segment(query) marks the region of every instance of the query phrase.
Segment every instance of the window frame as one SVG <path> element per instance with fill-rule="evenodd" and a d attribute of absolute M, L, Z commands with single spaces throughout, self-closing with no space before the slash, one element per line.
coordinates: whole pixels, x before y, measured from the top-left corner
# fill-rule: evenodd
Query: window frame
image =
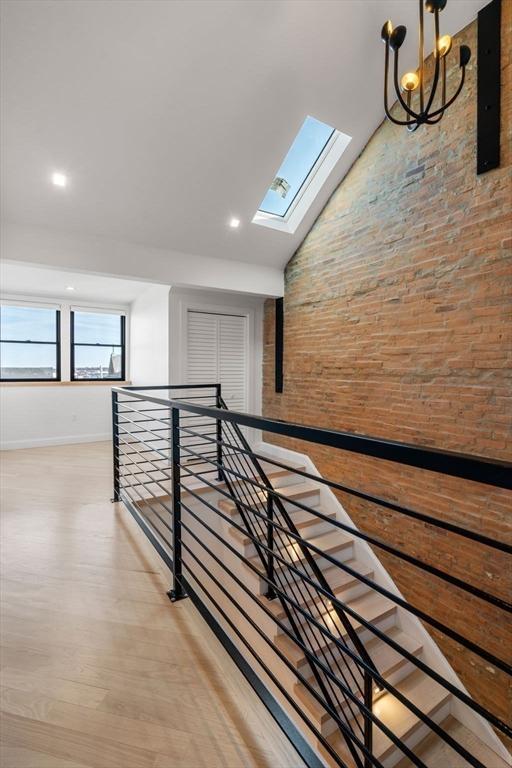
<path fill-rule="evenodd" d="M 55 346 L 56 362 L 56 376 L 53 378 L 36 377 L 32 378 L 5 378 L 2 374 L 0 365 L 0 383 L 20 383 L 33 382 L 38 383 L 42 382 L 46 383 L 57 382 L 61 382 L 61 312 L 60 308 L 50 307 L 46 309 L 51 309 L 55 312 L 56 324 L 56 341 L 39 341 L 7 339 L 2 338 L 0 333 L 0 343 L 10 343 Z M 1 302 L 4 306 L 14 306 L 22 308 L 41 308 L 41 305 L 31 304 L 27 302 L 21 302 L 17 304 L 13 301 Z"/>
<path fill-rule="evenodd" d="M 252 219 L 252 223 L 261 226 L 290 234 L 294 234 L 309 212 L 317 196 L 324 187 L 330 175 L 337 165 L 352 139 L 349 135 L 335 129 L 286 212 L 283 216 L 276 214 L 268 213 L 258 209 Z"/>
<path fill-rule="evenodd" d="M 69 316 L 70 352 L 70 382 L 110 382 L 108 381 L 116 382 L 125 381 L 126 367 L 126 315 L 123 313 L 114 313 L 119 315 L 121 336 L 119 345 L 107 344 L 99 343 L 91 344 L 79 342 L 75 342 L 74 338 L 75 332 L 75 309 L 70 309 Z M 119 377 L 111 378 L 88 378 L 86 379 L 75 376 L 75 346 L 98 347 L 121 347 L 121 371 Z M 100 314 L 114 314 L 112 310 L 96 308 L 84 308 L 85 309 L 77 311 L 91 311 Z"/>

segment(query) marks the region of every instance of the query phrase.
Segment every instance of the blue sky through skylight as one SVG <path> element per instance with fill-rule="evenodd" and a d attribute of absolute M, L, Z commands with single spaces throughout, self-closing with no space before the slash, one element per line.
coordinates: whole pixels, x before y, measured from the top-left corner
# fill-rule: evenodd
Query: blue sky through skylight
<path fill-rule="evenodd" d="M 259 208 L 261 212 L 273 214 L 279 216 L 284 216 L 300 190 L 319 157 L 335 130 L 330 126 L 308 115 L 302 125 L 276 175 L 286 180 L 290 187 L 284 199 L 278 191 L 268 190 Z"/>

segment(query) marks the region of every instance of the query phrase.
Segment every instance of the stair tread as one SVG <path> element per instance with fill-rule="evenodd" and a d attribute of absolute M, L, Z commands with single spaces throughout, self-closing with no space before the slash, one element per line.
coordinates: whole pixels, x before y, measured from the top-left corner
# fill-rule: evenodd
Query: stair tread
<path fill-rule="evenodd" d="M 227 487 L 225 482 L 217 479 L 216 468 L 212 464 L 207 462 L 201 463 L 194 463 L 190 462 L 188 467 L 185 461 L 182 477 L 182 493 L 188 495 L 190 490 L 200 494 L 206 493 L 217 489 L 225 490 Z M 292 464 L 290 461 L 290 469 L 284 469 L 268 464 L 262 463 L 262 466 L 268 478 L 271 482 L 278 479 L 281 480 L 285 477 L 294 475 L 294 470 L 299 470 L 304 471 L 305 467 L 301 464 Z M 156 500 L 168 501 L 171 497 L 171 483 L 170 479 L 165 477 L 159 481 L 161 486 L 169 486 L 169 493 L 160 495 L 156 497 L 148 492 L 148 498 L 139 500 L 135 502 L 137 506 L 143 506 L 149 502 Z M 187 475 L 187 469 L 189 469 L 197 475 L 204 472 L 209 483 L 204 482 L 200 477 L 196 477 L 191 475 Z M 253 478 L 259 481 L 259 476 L 255 469 Z M 231 477 L 231 483 L 236 482 L 236 477 Z M 284 492 L 284 488 L 279 488 L 280 492 Z M 224 498 L 223 501 L 229 501 Z M 213 489 L 211 485 L 215 486 Z"/>
<path fill-rule="evenodd" d="M 334 595 L 340 594 L 348 587 L 358 580 L 353 576 L 335 565 L 330 567 L 321 569 L 325 578 Z M 355 559 L 351 559 L 345 562 L 351 568 L 366 577 L 371 577 L 372 573 L 371 569 L 365 566 Z M 279 600 L 274 600 L 269 603 L 269 608 L 278 618 L 284 616 L 285 612 Z M 303 601 L 300 605 L 308 605 L 312 601 Z"/>
<path fill-rule="evenodd" d="M 377 637 L 373 637 L 370 641 L 365 643 L 365 647 L 377 669 L 383 677 L 388 678 L 408 661 L 384 641 Z M 298 693 L 312 715 L 319 722 L 323 723 L 329 720 L 330 716 L 320 702 L 312 696 L 302 683 L 296 683 L 295 688 Z M 399 627 L 393 627 L 386 631 L 386 635 L 406 650 L 415 655 L 419 655 L 422 649 L 422 643 L 403 632 Z M 316 679 L 312 673 L 308 678 L 309 684 L 313 687 L 319 689 Z M 353 670 L 356 666 L 355 661 L 349 661 L 348 657 L 345 657 Z M 354 687 L 352 692 L 356 693 Z"/>
<path fill-rule="evenodd" d="M 393 602 L 382 596 L 374 592 L 370 592 L 353 601 L 348 601 L 348 605 L 359 613 L 366 620 L 373 622 L 396 611 L 396 606 Z M 292 662 L 298 665 L 305 658 L 304 653 L 286 634 L 277 634 L 274 642 L 279 645 L 285 650 Z M 361 626 L 360 622 L 351 618 L 352 626 L 356 629 Z M 322 644 L 322 648 L 332 645 L 325 637 L 325 643 Z M 346 636 L 346 630 L 341 626 L 341 632 L 342 636 Z"/>
<path fill-rule="evenodd" d="M 322 519 L 309 512 L 303 510 L 299 510 L 295 513 L 293 513 L 292 518 L 294 524 L 299 531 L 304 531 L 316 524 L 322 523 Z M 242 543 L 245 545 L 249 544 L 252 540 L 247 534 L 234 527 L 230 527 L 230 533 Z M 335 519 L 335 512 L 322 512 L 329 519 Z M 276 531 L 276 536 L 278 536 L 278 531 Z M 258 537 L 263 540 L 263 536 Z"/>
<path fill-rule="evenodd" d="M 337 529 L 312 538 L 304 537 L 304 540 L 308 542 L 322 551 L 331 555 L 335 552 L 353 544 L 353 538 L 346 535 Z M 254 555 L 248 559 L 252 563 L 258 568 L 261 564 L 258 555 Z M 311 555 L 317 559 L 322 555 L 317 553 L 310 549 Z M 290 538 L 290 545 L 287 545 L 287 548 L 292 546 L 297 549 L 300 545 L 293 543 Z M 300 564 L 297 557 L 297 564 Z"/>
<path fill-rule="evenodd" d="M 319 489 L 316 483 L 310 482 L 302 482 L 294 484 L 275 488 L 281 494 L 289 499 L 298 499 L 316 493 L 319 495 Z M 221 499 L 219 502 L 219 507 L 224 510 L 232 511 L 236 509 L 236 504 L 234 500 L 230 499 Z M 260 498 L 262 506 L 266 501 L 266 492 L 260 490 L 254 489 L 253 497 L 257 495 Z"/>
<path fill-rule="evenodd" d="M 301 464 L 290 463 L 290 469 L 285 469 L 268 464 L 264 462 L 260 462 L 268 478 L 271 482 L 294 474 L 295 470 L 304 470 L 304 466 Z M 194 464 L 190 463 L 190 468 L 194 473 L 207 472 L 207 480 L 217 488 L 222 489 L 226 489 L 226 482 L 217 479 L 216 469 L 211 463 L 205 462 Z M 192 476 L 186 476 L 187 469 L 187 465 L 185 462 L 183 477 L 182 475 L 183 492 L 187 494 L 187 487 L 197 492 L 202 493 L 208 492 L 214 490 L 200 478 Z M 259 475 L 254 468 L 254 475 L 248 475 L 259 482 Z M 230 477 L 232 483 L 236 483 L 237 477 Z M 170 481 L 166 481 L 168 482 L 170 487 Z"/>
<path fill-rule="evenodd" d="M 407 661 L 402 655 L 383 640 L 377 637 L 373 637 L 369 642 L 365 643 L 365 647 L 379 673 L 384 677 L 391 675 L 398 667 Z M 398 627 L 393 627 L 385 632 L 387 637 L 399 644 L 401 648 L 417 656 L 422 649 L 422 645 L 420 641 L 408 635 Z M 309 679 L 310 684 L 314 685 L 315 678 L 312 675 Z"/>
<path fill-rule="evenodd" d="M 431 716 L 443 703 L 449 699 L 450 694 L 421 671 L 417 670 L 411 674 L 396 686 L 397 690 L 427 715 Z M 422 722 L 417 716 L 388 692 L 373 705 L 374 714 L 401 740 L 405 740 Z M 375 724 L 373 730 L 373 754 L 380 760 L 384 759 L 396 746 L 392 740 L 378 728 Z M 346 749 L 343 737 L 337 731 L 327 738 L 333 747 L 344 751 Z"/>
<path fill-rule="evenodd" d="M 441 723 L 441 727 L 483 764 L 489 768 L 510 768 L 510 761 L 506 762 L 485 744 L 473 733 L 451 715 Z M 435 734 L 431 733 L 414 750 L 416 755 L 430 768 L 438 768 L 442 766 L 449 766 L 449 768 L 467 768 L 468 764 L 466 760 Z M 407 758 L 403 758 L 394 768 L 410 768 L 410 760 Z"/>

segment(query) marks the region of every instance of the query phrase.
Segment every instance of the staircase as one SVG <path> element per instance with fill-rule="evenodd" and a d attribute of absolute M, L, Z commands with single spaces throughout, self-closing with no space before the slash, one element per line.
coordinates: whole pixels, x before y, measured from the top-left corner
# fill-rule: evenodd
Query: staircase
<path fill-rule="evenodd" d="M 451 715 L 452 695 L 444 689 L 391 647 L 355 620 L 350 621 L 364 644 L 380 674 L 393 685 L 435 723 L 451 733 L 488 768 L 505 768 L 509 765 Z M 375 573 L 355 556 L 355 542 L 350 536 L 332 528 L 329 523 L 293 505 L 293 500 L 299 500 L 331 519 L 336 515 L 333 511 L 322 509 L 319 486 L 310 480 L 297 482 L 297 473 L 284 471 L 277 472 L 271 463 L 263 466 L 273 486 L 289 500 L 285 505 L 301 535 L 324 552 L 334 556 L 365 577 L 372 579 Z M 336 597 L 414 656 L 422 659 L 423 645 L 420 639 L 404 631 L 402 609 L 357 579 L 334 566 L 320 556 L 315 557 Z M 374 691 L 374 712 L 400 739 L 418 755 L 429 768 L 457 768 L 470 764 L 430 732 L 424 722 L 388 692 Z M 307 710 L 310 718 L 342 758 L 350 765 L 351 759 L 346 743 L 333 719 L 301 683 L 296 683 L 294 691 Z M 377 726 L 373 728 L 373 753 L 385 768 L 411 766 L 411 762 L 404 758 L 403 753 Z M 304 653 L 281 631 L 274 628 L 274 642 L 292 662 L 295 668 L 307 676 L 312 687 L 318 687 Z M 259 565 L 253 542 L 236 528 L 230 525 L 229 533 L 242 555 L 255 565 Z M 245 569 L 244 580 L 263 596 L 267 585 L 256 577 L 253 570 L 242 564 L 240 568 Z M 240 515 L 233 500 L 222 499 L 217 502 L 220 510 L 241 525 Z M 268 605 L 277 619 L 286 621 L 285 611 L 278 600 L 271 600 Z M 333 646 L 332 651 L 342 663 L 341 655 Z M 437 760 L 443 754 L 443 763 Z M 305 600 L 303 606 L 311 607 Z M 356 725 L 349 719 L 350 726 Z"/>
<path fill-rule="evenodd" d="M 413 765 L 423 768 L 507 768 L 512 760 L 491 726 L 505 735 L 512 735 L 511 727 L 470 697 L 418 617 L 417 610 L 403 599 L 369 543 L 362 538 L 331 489 L 358 494 L 320 477 L 307 454 L 298 454 L 266 443 L 255 449 L 246 442 L 244 426 L 413 466 L 510 490 L 511 467 L 503 463 L 337 432 L 289 424 L 227 411 L 217 385 L 194 385 L 194 393 L 214 389 L 210 404 L 200 394 L 200 404 L 189 402 L 185 386 L 148 388 L 167 391 L 164 396 L 121 389 L 113 391 L 114 457 L 114 500 L 122 500 L 173 574 L 172 600 L 189 596 L 249 681 L 263 677 L 258 694 L 270 709 L 307 764 L 353 768 L 406 768 Z M 443 527 L 456 537 L 465 536 L 477 544 L 512 554 L 509 545 L 423 515 L 426 524 Z M 510 675 L 508 664 L 459 634 L 456 641 Z M 463 595 L 478 588 L 441 571 L 435 575 L 456 584 Z M 510 612 L 512 605 L 479 589 L 477 597 Z M 362 494 L 368 500 L 413 516 L 419 513 Z M 169 389 L 177 389 L 184 400 L 172 400 Z M 429 566 L 416 559 L 419 577 Z M 453 629 L 438 623 L 438 629 L 453 637 Z M 430 622 L 427 605 L 422 618 Z M 394 549 L 397 558 L 408 554 Z"/>

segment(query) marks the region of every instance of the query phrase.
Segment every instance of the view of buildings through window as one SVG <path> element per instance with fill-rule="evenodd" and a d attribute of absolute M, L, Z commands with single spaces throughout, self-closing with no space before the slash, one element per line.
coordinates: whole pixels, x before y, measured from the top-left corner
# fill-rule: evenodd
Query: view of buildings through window
<path fill-rule="evenodd" d="M 0 379 L 5 380 L 57 380 L 60 376 L 59 339 L 60 313 L 56 308 L 49 308 L 3 304 L 0 308 Z M 91 312 L 71 312 L 73 326 L 72 365 L 71 378 L 76 379 L 121 379 L 124 372 L 124 318 L 118 314 Z"/>
<path fill-rule="evenodd" d="M 124 317 L 117 314 L 108 314 L 93 312 L 76 311 L 71 313 L 72 341 L 72 354 L 71 375 L 72 379 L 121 379 L 123 374 L 124 340 Z"/>
<path fill-rule="evenodd" d="M 0 310 L 0 358 L 2 379 L 57 379 L 59 365 L 58 354 L 59 332 L 59 313 L 57 309 L 25 306 L 1 305 Z"/>

